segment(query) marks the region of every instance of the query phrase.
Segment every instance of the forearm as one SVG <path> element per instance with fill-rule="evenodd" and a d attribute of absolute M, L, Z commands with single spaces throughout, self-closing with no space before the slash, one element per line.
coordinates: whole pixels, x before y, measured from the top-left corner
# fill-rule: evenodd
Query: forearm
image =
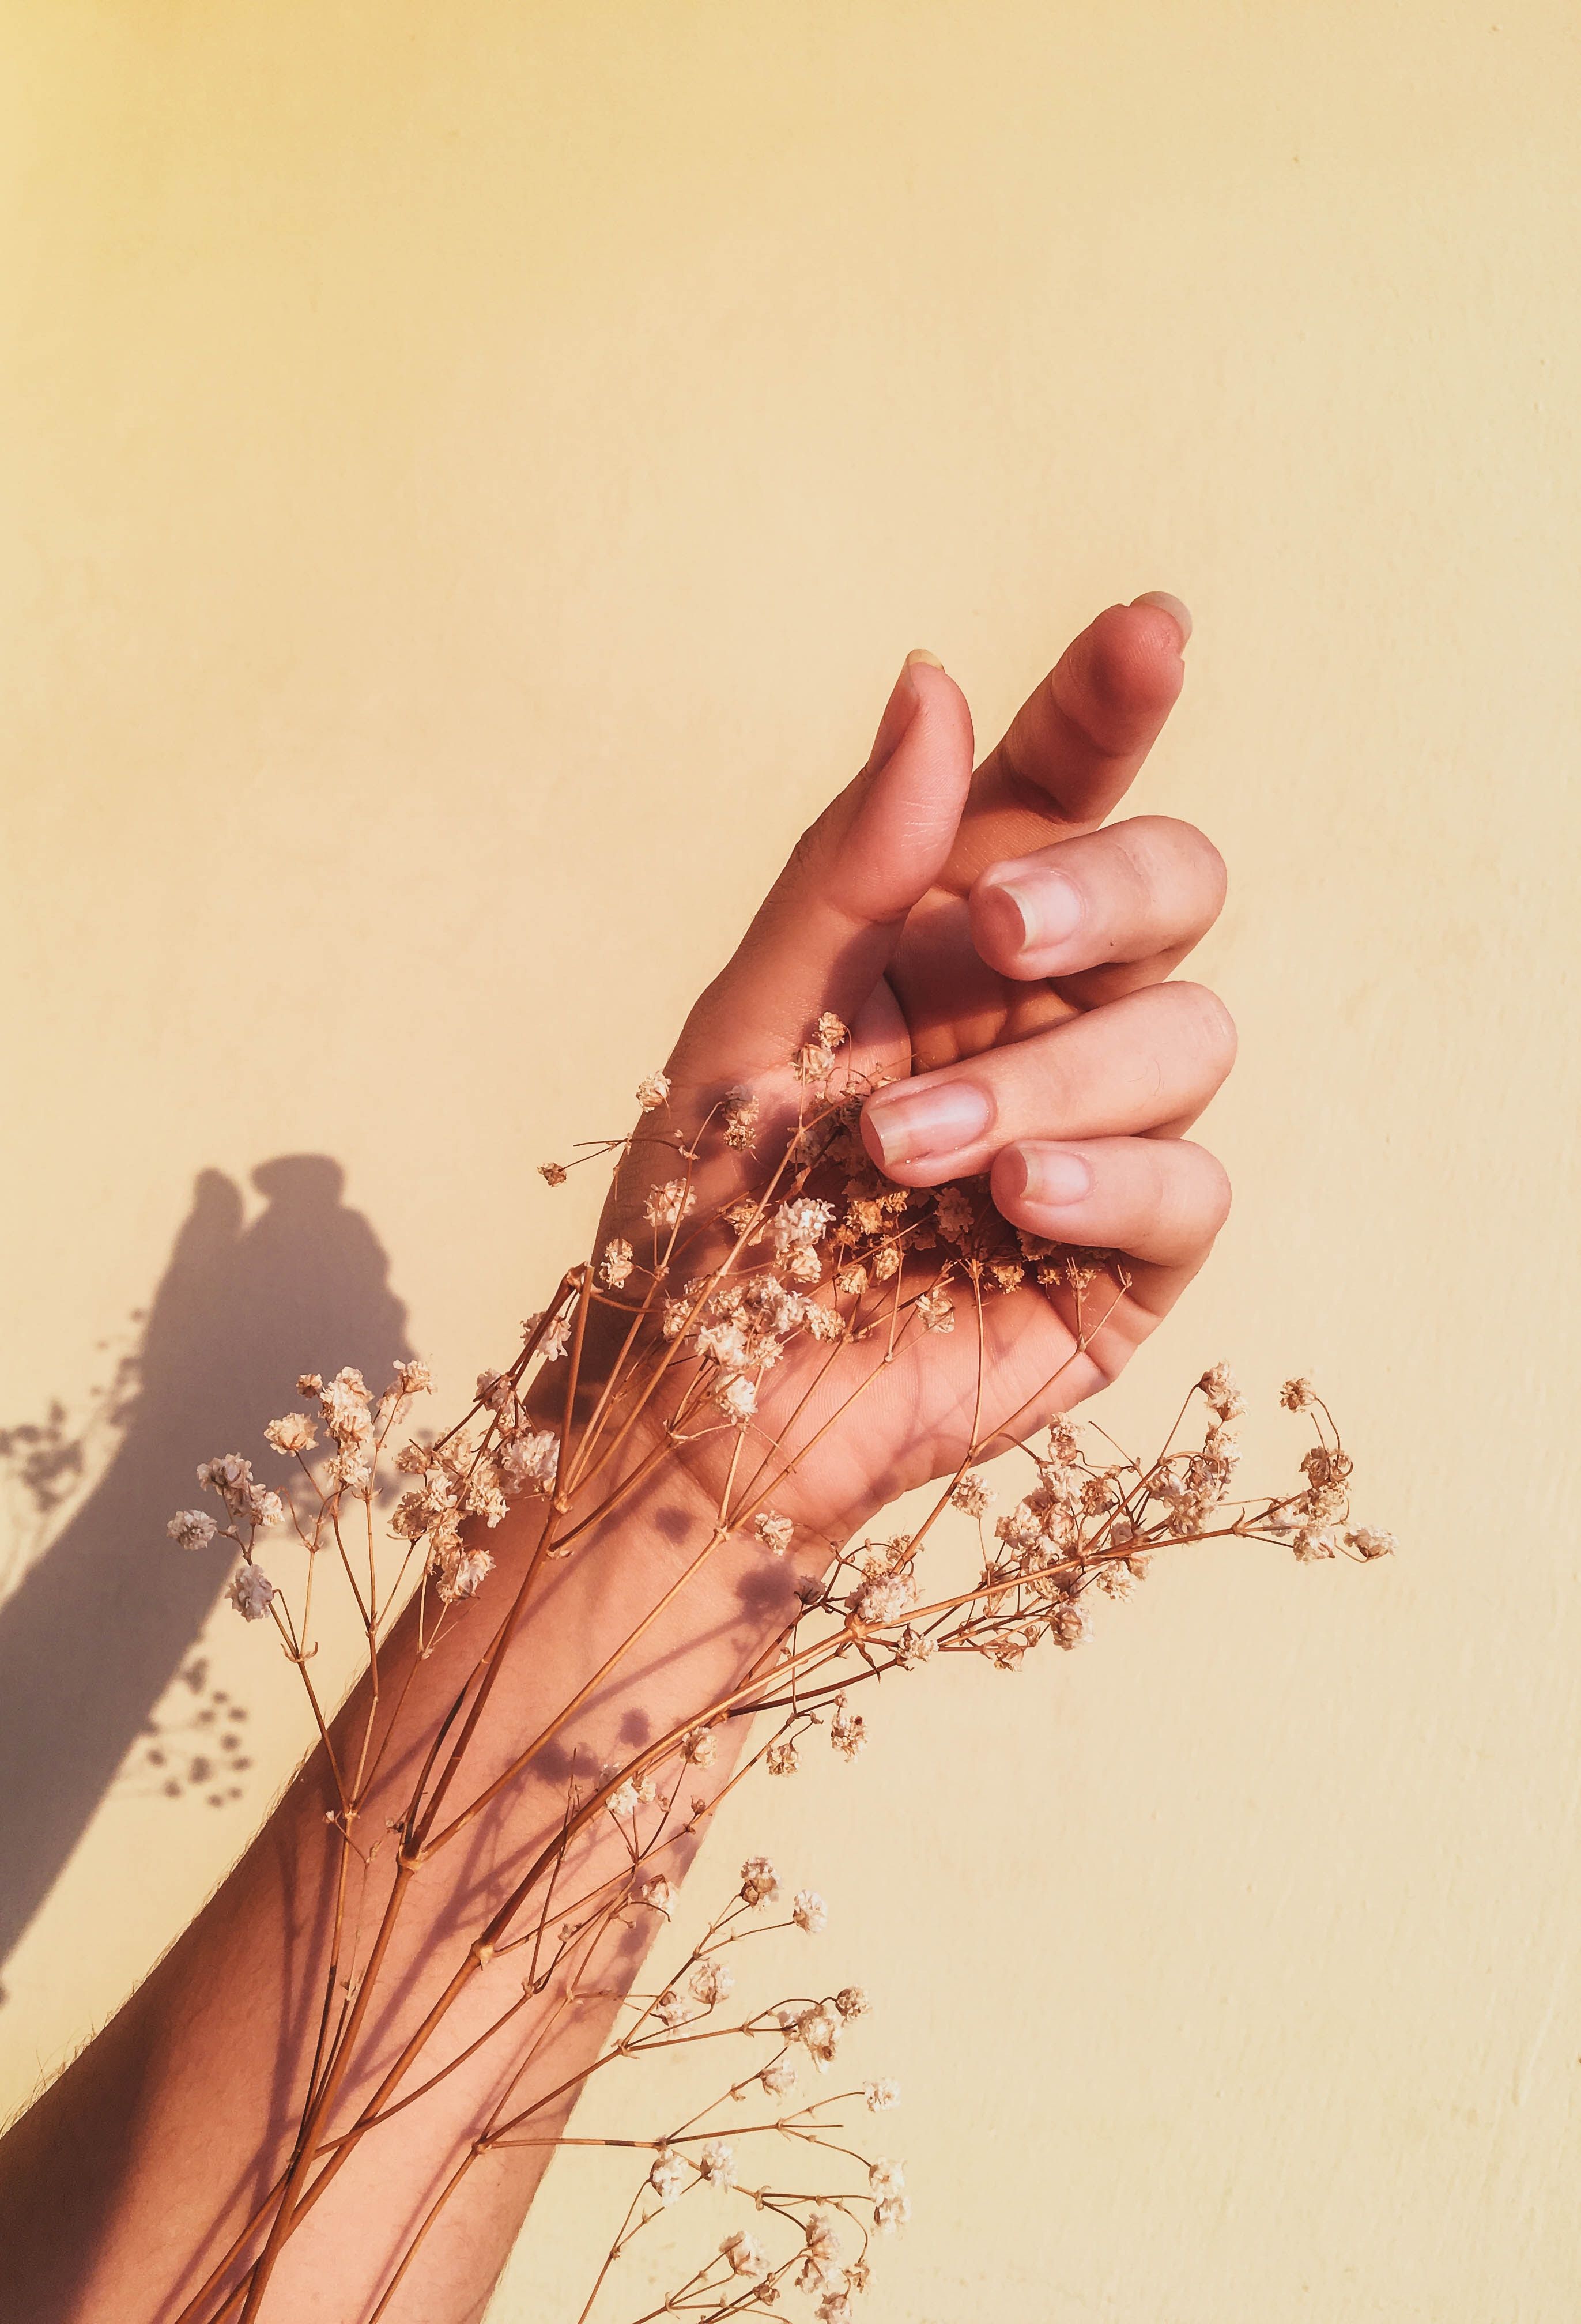
<path fill-rule="evenodd" d="M 929 1599 L 915 1572 L 919 1549 L 975 1463 L 1031 1435 L 1121 1368 L 1200 1265 L 1227 1202 L 1219 1167 L 1181 1137 L 1227 1069 L 1234 1035 L 1213 996 L 1163 980 L 1216 911 L 1223 868 L 1199 835 L 1160 821 L 1101 832 L 1178 692 L 1187 623 L 1171 599 L 1107 611 L 1075 644 L 974 775 L 966 702 L 931 656 L 912 656 L 890 697 L 867 765 L 804 836 L 730 964 L 698 1004 L 664 1074 L 644 1081 L 589 1264 L 568 1275 L 506 1379 L 485 1384 L 480 1434 L 400 1456 L 421 1478 L 394 1517 L 439 1594 L 465 1600 L 490 1547 L 500 1563 L 476 1606 L 450 1609 L 438 1651 L 422 1653 L 410 1619 L 379 1647 L 377 1711 L 365 1688 L 195 1929 L 0 2153 L 18 2317 L 252 2324 L 264 2295 L 293 2319 L 476 2316 L 536 2179 L 547 2138 L 587 2072 L 653 1926 L 635 1881 L 654 1847 L 685 1857 L 692 1794 L 718 1787 L 728 1750 L 698 1780 L 680 1742 L 700 1717 L 787 1703 L 793 1730 L 846 1684 L 955 1647 L 1012 1665 L 1040 1639 L 1085 1636 L 1079 1591 L 1154 1541 L 1148 1477 L 1077 1468 L 1063 1435 L 973 1587 Z M 361 1449 L 376 1432 L 356 1374 L 329 1384 L 310 1553 L 349 1496 L 372 1513 Z M 787 1544 L 821 1558 L 901 1492 L 933 1479 L 941 1498 L 911 1535 L 862 1545 L 800 1622 Z M 236 1525 L 279 1526 L 287 1515 L 239 1461 L 221 1462 L 243 1612 L 273 1615 L 300 1660 L 307 1645 Z M 643 1847 L 623 1844 L 605 1758 L 670 1789 L 643 1796 Z M 509 1493 L 551 1493 L 567 1561 L 538 1560 L 545 1501 L 485 1536 Z M 862 1720 L 837 1704 L 828 1739 L 854 1756 Z M 600 1471 L 596 1525 L 583 1531 L 578 1497 Z M 207 1545 L 214 1522 L 185 1512 L 174 1530 Z M 595 1942 L 600 2001 L 576 1997 Z"/>
<path fill-rule="evenodd" d="M 555 1929 L 631 1860 L 605 1813 L 558 1871 L 553 1859 L 573 1786 L 586 1803 L 610 1758 L 627 1763 L 729 1692 L 778 1623 L 773 1607 L 744 1616 L 735 1571 L 686 1477 L 666 1463 L 662 1485 L 636 1493 L 561 1562 L 542 1563 L 453 1779 L 438 1790 L 478 1689 L 466 1683 L 532 1566 L 544 1504 L 520 1508 L 489 1539 L 498 1562 L 486 1588 L 422 1655 L 411 1609 L 381 1652 L 371 1779 L 345 1843 L 328 1753 L 317 1752 L 226 1885 L 145 1985 L 0 2149 L 0 2190 L 16 2316 L 126 2319 L 178 2315 L 288 2173 L 309 2089 L 323 2089 L 291 2230 L 273 2263 L 272 2307 L 302 2320 L 371 2312 L 416 2224 L 484 2126 L 565 2084 L 566 2098 L 544 2109 L 544 2132 L 555 2128 L 606 2032 L 614 2003 L 565 2004 L 566 1974 L 523 1996 L 556 1954 Z M 490 2154 L 450 2195 L 387 2312 L 465 2317 L 481 2310 L 548 2153 L 523 2144 Z M 707 1770 L 691 1767 L 654 1868 L 677 1877 L 692 1849 L 690 1797 L 717 1792 L 734 1753 L 723 1747 Z M 642 1913 L 596 1938 L 596 1985 L 609 1994 L 631 1982 L 654 1922 Z M 331 1741 L 344 1772 L 369 1728 L 366 1680 L 336 1721 Z M 466 1702 L 423 1778 L 430 1747 L 466 1688 Z M 337 2079 L 325 2056 L 337 2037 L 346 2063 Z M 421 1794 L 421 1838 L 407 1821 Z"/>

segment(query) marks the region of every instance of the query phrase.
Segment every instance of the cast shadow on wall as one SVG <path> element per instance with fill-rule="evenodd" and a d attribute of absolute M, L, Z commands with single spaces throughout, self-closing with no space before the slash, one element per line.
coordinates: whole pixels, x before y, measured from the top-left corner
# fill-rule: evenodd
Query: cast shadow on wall
<path fill-rule="evenodd" d="M 33 1918 L 163 1693 L 182 1670 L 229 1574 L 228 1559 L 181 1552 L 164 1532 L 171 1511 L 197 1504 L 196 1464 L 220 1452 L 255 1453 L 264 1424 L 295 1406 L 298 1372 L 356 1365 L 377 1383 L 408 1348 L 405 1307 L 389 1288 L 389 1259 L 365 1217 L 343 1203 L 344 1170 L 327 1156 L 293 1155 L 269 1160 L 251 1175 L 266 1205 L 247 1225 L 240 1189 L 219 1171 L 201 1172 L 137 1347 L 117 1375 L 116 1449 L 98 1481 L 0 1608 L 0 1965 Z"/>

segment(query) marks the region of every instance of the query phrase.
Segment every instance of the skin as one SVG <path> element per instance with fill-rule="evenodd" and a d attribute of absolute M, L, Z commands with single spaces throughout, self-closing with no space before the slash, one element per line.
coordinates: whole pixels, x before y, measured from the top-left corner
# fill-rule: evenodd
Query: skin
<path fill-rule="evenodd" d="M 867 764 L 800 841 L 728 965 L 695 1006 L 669 1064 L 680 1115 L 742 1081 L 763 1093 L 767 1119 L 795 1102 L 787 1060 L 824 1009 L 852 1026 L 854 1067 L 886 1083 L 864 1106 L 863 1139 L 888 1176 L 913 1186 L 988 1170 L 997 1207 L 1031 1233 L 1126 1252 L 1132 1286 L 1079 1355 L 1068 1304 L 1031 1285 L 985 1304 L 984 1330 L 912 1337 L 867 1388 L 859 1428 L 833 1427 L 774 1493 L 806 1536 L 847 1538 L 902 1488 L 952 1471 L 975 1441 L 980 1451 L 1012 1420 L 1022 1433 L 1110 1379 L 1201 1266 L 1229 1205 L 1221 1167 L 1185 1136 L 1233 1062 L 1234 1029 L 1217 1000 L 1170 973 L 1217 915 L 1225 883 L 1218 854 L 1192 826 L 1151 816 L 1111 822 L 1179 692 L 1189 621 L 1177 601 L 1155 595 L 1103 613 L 1070 647 L 976 771 L 965 697 L 931 658 L 911 658 L 889 697 Z M 0 2144 L 0 2318 L 20 2324 L 171 2324 L 290 2156 L 328 1949 L 327 1768 L 316 1754 L 222 1888 L 129 2003 Z M 374 2108 L 382 2082 L 489 1916 L 559 1824 L 571 1739 L 587 1754 L 624 1754 L 726 1693 L 782 1619 L 797 1562 L 746 1572 L 710 1540 L 721 1453 L 706 1446 L 638 1485 L 539 1594 L 505 1650 L 452 1808 L 508 1775 L 498 1799 L 410 1881 L 382 1972 L 381 2006 L 331 2112 L 337 2129 Z M 282 2248 L 262 2310 L 302 2324 L 342 2324 L 372 2312 L 408 2234 L 503 2087 L 502 2054 L 485 2047 L 411 2109 L 372 2128 Z M 382 2315 L 406 2324 L 458 2324 L 480 2316 L 543 2170 L 544 2146 L 497 2149 L 467 2175 Z M 428 1657 L 403 1619 L 384 1655 L 376 1737 L 404 1683 L 402 1735 L 431 1732 L 515 1595 L 542 1517 L 522 1504 L 489 1539 L 498 1570 Z M 520 2011 L 505 2050 L 540 2043 L 538 2070 L 569 2080 L 593 2058 L 647 1943 L 636 1932 L 598 1973 L 606 2000 L 550 2023 L 541 2004 Z M 520 1971 L 496 1960 L 468 1979 L 402 2092 L 460 2055 L 520 1989 Z M 365 1842 L 406 1807 L 418 1749 L 396 1738 L 364 1811 Z M 657 1168 L 646 1123 L 613 1191 L 604 1231 L 623 1231 Z M 807 1389 L 790 1360 L 769 1376 L 766 1425 Z M 388 1845 L 367 1874 L 366 1925 L 375 1925 L 393 1874 Z M 861 1359 L 843 1351 L 811 1411 L 834 1410 Z M 731 1198 L 733 1161 L 710 1162 L 705 1208 Z M 540 1750 L 528 1742 L 582 1695 L 573 1723 Z M 359 1732 L 368 1700 L 358 1689 L 336 1729 Z M 729 1775 L 729 1748 L 698 1787 L 716 1791 Z M 633 1474 L 648 1447 L 638 1436 L 621 1458 Z M 532 2126 L 552 2136 L 564 2107 Z"/>

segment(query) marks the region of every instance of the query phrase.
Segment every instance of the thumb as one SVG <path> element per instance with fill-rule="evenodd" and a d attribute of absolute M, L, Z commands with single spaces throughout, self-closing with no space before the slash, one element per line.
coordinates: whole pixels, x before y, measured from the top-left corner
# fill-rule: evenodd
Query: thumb
<path fill-rule="evenodd" d="M 959 688 L 930 655 L 912 654 L 893 687 L 865 766 L 800 838 L 732 959 L 696 1002 L 671 1061 L 673 1077 L 689 1085 L 731 1083 L 785 1064 L 826 1009 L 852 1024 L 883 973 L 910 909 L 937 880 L 951 852 L 972 777 L 973 739 L 969 711 Z"/>

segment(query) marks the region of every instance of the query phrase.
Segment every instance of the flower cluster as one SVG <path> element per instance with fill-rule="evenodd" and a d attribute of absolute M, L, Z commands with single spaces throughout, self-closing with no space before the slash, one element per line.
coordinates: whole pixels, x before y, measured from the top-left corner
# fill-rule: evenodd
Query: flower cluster
<path fill-rule="evenodd" d="M 652 1996 L 628 1997 L 629 2018 L 606 2054 L 629 2060 L 654 2043 L 710 2039 L 722 2030 L 772 2045 L 772 2056 L 701 2111 L 648 2142 L 653 2154 L 606 2262 L 606 2272 L 643 2230 L 692 2195 L 733 2198 L 747 2205 L 750 2223 L 729 2228 L 698 2268 L 668 2296 L 662 2310 L 719 2318 L 739 2311 L 744 2296 L 759 2308 L 777 2306 L 787 2294 L 810 2301 L 815 2324 L 850 2324 L 854 2301 L 871 2281 L 871 2240 L 905 2227 L 911 2214 L 903 2165 L 891 2157 L 864 2157 L 853 2149 L 851 2126 L 836 2109 L 858 2105 L 872 2115 L 899 2104 L 899 2085 L 885 2076 L 794 2105 L 800 2061 L 827 2075 L 846 2030 L 871 2011 L 866 1992 L 853 1984 L 818 1998 L 792 1998 L 748 2013 L 723 2030 L 714 2016 L 735 1984 L 718 1959 L 723 1949 L 790 1924 L 815 1935 L 827 1924 L 827 1907 L 814 1891 L 797 1891 L 787 1921 L 747 1922 L 781 1898 L 781 1882 L 770 1859 L 758 1855 L 743 1865 L 739 1889 L 663 1987 Z M 763 2184 L 755 2156 L 766 2144 L 791 2152 L 790 2168 L 781 2162 Z M 808 2163 L 821 2164 L 809 2186 L 787 2189 L 785 2177 L 805 2176 Z M 719 2110 L 748 2111 L 722 2135 Z"/>
<path fill-rule="evenodd" d="M 723 1793 L 754 1767 L 788 1779 L 816 1737 L 848 1765 L 869 1747 L 861 1686 L 964 1652 L 1012 1672 L 1041 1646 L 1069 1651 L 1090 1637 L 1095 1605 L 1128 1599 L 1158 1553 L 1225 1536 L 1288 1547 L 1299 1563 L 1385 1556 L 1392 1537 L 1350 1523 L 1351 1456 L 1310 1382 L 1286 1382 L 1280 1400 L 1311 1433 L 1291 1491 L 1248 1498 L 1238 1488 L 1240 1390 L 1223 1363 L 1204 1372 L 1156 1455 L 1138 1461 L 1064 1416 L 1056 1370 L 1024 1429 L 970 1427 L 930 1508 L 906 1532 L 832 1543 L 809 1523 L 798 1474 L 811 1437 L 795 1433 L 809 1388 L 843 1367 L 834 1424 L 897 1356 L 929 1366 L 975 1367 L 980 1407 L 993 1301 L 1056 1313 L 1073 1363 L 1131 1292 L 1122 1257 L 1051 1244 L 1012 1228 L 994 1208 L 986 1179 L 908 1190 L 877 1174 L 857 1132 L 862 1090 L 844 1065 L 847 1028 L 826 1013 L 774 1086 L 725 1090 L 690 1123 L 666 1073 L 643 1080 L 636 1130 L 579 1154 L 615 1157 L 610 1206 L 587 1263 L 570 1269 L 504 1370 L 482 1372 L 466 1416 L 439 1438 L 394 1437 L 428 1372 L 403 1363 L 376 1397 L 355 1370 L 298 1380 L 300 1403 L 264 1432 L 291 1486 L 262 1485 L 237 1453 L 204 1463 L 199 1481 L 218 1508 L 179 1511 L 168 1531 L 185 1550 L 240 1552 L 229 1599 L 245 1619 L 272 1618 L 311 1696 L 337 1799 L 327 1843 L 355 1854 L 364 1885 L 380 1849 L 352 1837 L 367 1794 L 373 1711 L 359 1745 L 338 1757 L 310 1673 L 314 1571 L 328 1554 L 356 1599 L 374 1683 L 392 1616 L 414 1584 L 420 1652 L 489 1580 L 489 1537 L 515 1504 L 534 1530 L 512 1623 L 548 1568 L 597 1536 L 632 1477 L 696 1457 L 689 1485 L 716 1497 L 708 1553 L 739 1559 L 772 1614 L 744 1682 L 609 1759 L 572 1749 L 562 1826 L 531 1859 L 384 2086 L 391 2113 L 417 2099 L 425 2047 L 471 1977 L 512 1954 L 522 1971 L 494 2022 L 467 2039 L 508 2047 L 530 2006 L 569 2020 L 621 1976 L 611 1953 L 673 1928 L 680 1863 Z M 787 1997 L 733 2029 L 771 2051 L 726 2096 L 773 2110 L 742 2131 L 699 2117 L 646 2143 L 653 2156 L 610 2258 L 652 2219 L 699 2190 L 753 2208 L 661 2312 L 756 2313 L 793 2292 L 813 2301 L 817 2324 L 846 2324 L 868 2277 L 870 2239 L 905 2224 L 910 2202 L 899 2163 L 859 2156 L 863 2184 L 845 2187 L 823 2159 L 854 2160 L 830 2098 L 786 2109 L 805 2071 L 826 2082 L 870 2005 L 860 1986 Z M 371 1974 L 403 1893 L 555 1748 L 584 1695 L 469 1794 L 470 1743 L 503 1659 L 487 1646 L 436 1731 L 390 1730 L 417 1776 L 395 1832 L 401 1868 L 370 1937 L 337 1919 L 350 2004 L 314 2070 L 301 2119 L 315 2122 L 361 2036 Z M 630 2000 L 599 2065 L 714 2035 L 738 1985 L 735 1946 L 769 1927 L 820 1937 L 828 1910 L 811 1887 L 785 1895 L 772 1863 L 753 1856 L 725 1910 L 669 1978 Z M 496 2147 L 543 2142 L 542 2110 L 566 2094 L 528 2049 L 456 2167 L 464 2173 Z M 264 2281 L 299 2201 L 366 2133 L 353 2123 L 335 2152 L 303 2139 L 287 2177 L 285 2226 L 256 2264 Z M 818 2181 L 800 2193 L 755 2181 L 745 2150 L 761 2135 L 819 2157 Z M 306 1555 L 298 1592 L 266 1576 L 254 1551 L 260 1532 L 290 1528 Z M 972 1578 L 950 1587 L 932 1578 L 929 1547 L 951 1529 L 974 1548 Z M 895 2103 L 893 2082 L 870 2079 L 840 2096 L 876 2114 Z M 266 2203 L 226 2264 L 241 2265 L 273 2214 Z M 1015 1486 L 982 1471 L 1008 1443 Z M 556 1185 L 577 1163 L 541 1168 Z"/>

